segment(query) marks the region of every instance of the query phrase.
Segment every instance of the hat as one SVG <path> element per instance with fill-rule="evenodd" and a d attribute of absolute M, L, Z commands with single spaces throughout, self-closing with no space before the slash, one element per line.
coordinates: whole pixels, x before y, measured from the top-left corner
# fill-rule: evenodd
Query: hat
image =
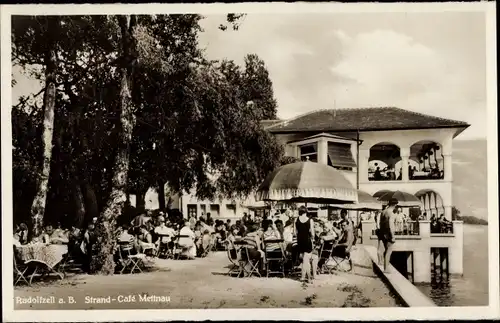
<path fill-rule="evenodd" d="M 389 201 L 388 205 L 396 205 L 398 204 L 398 200 L 395 198 L 391 198 Z"/>
<path fill-rule="evenodd" d="M 160 216 L 164 215 L 164 213 L 165 212 L 161 211 L 159 213 Z"/>

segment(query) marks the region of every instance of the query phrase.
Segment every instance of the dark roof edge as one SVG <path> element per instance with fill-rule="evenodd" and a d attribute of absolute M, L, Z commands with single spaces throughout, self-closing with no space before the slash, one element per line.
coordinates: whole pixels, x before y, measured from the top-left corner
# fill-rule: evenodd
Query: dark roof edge
<path fill-rule="evenodd" d="M 452 128 L 463 129 L 459 132 L 463 131 L 472 125 L 466 123 L 462 125 L 435 126 L 427 127 L 414 127 L 396 128 L 398 127 L 390 128 L 378 128 L 356 129 L 330 129 L 308 130 L 303 131 L 299 130 L 291 130 L 269 129 L 268 127 L 267 131 L 276 134 L 299 133 L 305 133 L 328 132 L 355 132 L 359 130 L 359 132 L 391 131 L 398 130 L 412 130 L 435 129 L 441 129 L 445 128 L 446 129 Z"/>

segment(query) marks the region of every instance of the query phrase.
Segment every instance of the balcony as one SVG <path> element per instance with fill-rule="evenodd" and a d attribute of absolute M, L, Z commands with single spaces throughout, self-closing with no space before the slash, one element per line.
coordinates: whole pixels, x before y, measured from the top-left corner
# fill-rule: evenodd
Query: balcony
<path fill-rule="evenodd" d="M 405 223 L 396 224 L 396 228 L 395 237 L 396 241 L 401 240 L 430 240 L 432 245 L 432 240 L 436 241 L 438 245 L 442 244 L 442 238 L 447 239 L 452 239 L 456 238 L 461 239 L 461 233 L 463 229 L 463 221 L 453 221 L 447 226 L 431 225 L 431 221 L 425 220 L 420 221 L 409 221 Z M 378 239 L 375 233 L 375 221 L 362 221 L 362 244 L 371 244 Z"/>

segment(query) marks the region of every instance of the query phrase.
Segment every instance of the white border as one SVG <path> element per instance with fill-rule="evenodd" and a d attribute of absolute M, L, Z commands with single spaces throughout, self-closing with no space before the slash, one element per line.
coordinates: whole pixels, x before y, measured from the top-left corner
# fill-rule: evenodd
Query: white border
<path fill-rule="evenodd" d="M 2 259 L 13 259 L 10 238 L 12 234 L 12 191 L 4 188 L 12 187 L 11 158 L 12 147 L 11 140 L 11 63 L 10 16 L 14 14 L 127 14 L 180 13 L 222 14 L 230 12 L 263 13 L 312 13 L 411 12 L 432 12 L 453 11 L 484 12 L 487 16 L 487 52 L 488 160 L 489 263 L 489 288 L 490 307 L 455 307 L 426 309 L 418 308 L 369 308 L 361 310 L 356 308 L 274 309 L 164 310 L 101 310 L 31 311 L 25 310 L 13 311 L 13 288 L 11 282 L 13 278 L 11 261 L 3 261 L 3 320 L 8 321 L 120 321 L 169 320 L 197 320 L 216 319 L 249 320 L 254 319 L 279 320 L 330 320 L 334 319 L 351 320 L 367 320 L 426 319 L 430 320 L 455 319 L 491 319 L 500 317 L 499 304 L 498 247 L 498 189 L 497 176 L 498 162 L 497 153 L 496 40 L 496 24 L 495 3 L 478 2 L 474 3 L 398 3 L 387 4 L 377 3 L 356 4 L 322 3 L 270 3 L 224 4 L 193 4 L 83 5 L 10 5 L 1 7 L 1 74 L 2 94 L 1 98 L 2 142 L 2 228 L 3 226 Z"/>

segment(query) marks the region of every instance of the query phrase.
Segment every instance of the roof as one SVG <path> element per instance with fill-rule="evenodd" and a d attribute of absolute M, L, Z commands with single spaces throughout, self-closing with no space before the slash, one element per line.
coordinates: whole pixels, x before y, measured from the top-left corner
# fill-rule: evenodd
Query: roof
<path fill-rule="evenodd" d="M 465 122 L 437 117 L 393 107 L 376 107 L 372 108 L 336 109 L 314 111 L 298 117 L 280 122 L 266 128 L 271 132 L 276 133 L 305 132 L 339 132 L 366 131 L 399 130 L 442 128 L 462 128 L 462 131 L 471 125 Z"/>
<path fill-rule="evenodd" d="M 312 139 L 323 137 L 334 139 L 336 139 L 348 141 L 352 141 L 356 142 L 357 140 L 353 138 L 339 136 L 327 133 L 322 133 L 318 134 L 304 138 L 299 139 L 290 141 L 286 143 L 291 143 L 303 141 L 307 140 Z"/>
<path fill-rule="evenodd" d="M 274 125 L 283 121 L 284 120 L 277 119 L 275 120 L 262 120 L 260 121 L 264 128 L 266 128 Z"/>

